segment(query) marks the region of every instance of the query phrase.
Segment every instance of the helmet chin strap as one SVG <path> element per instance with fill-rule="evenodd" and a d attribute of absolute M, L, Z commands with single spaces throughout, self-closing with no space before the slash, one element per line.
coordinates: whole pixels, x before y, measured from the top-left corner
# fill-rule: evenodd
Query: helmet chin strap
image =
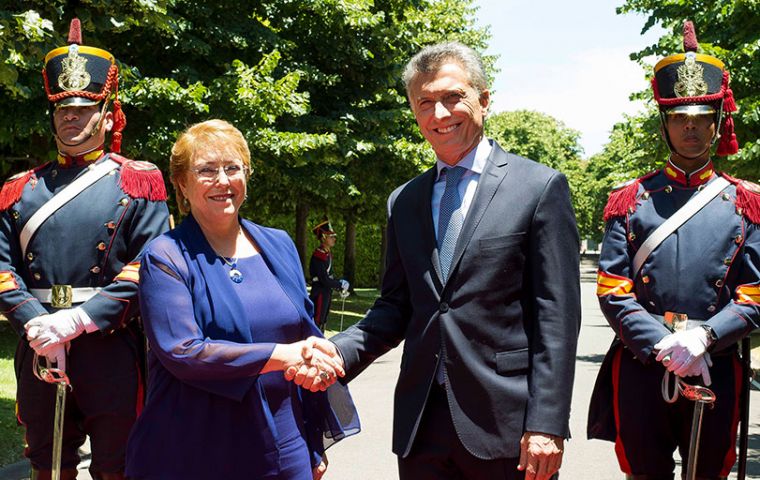
<path fill-rule="evenodd" d="M 109 101 L 104 101 L 100 112 L 100 116 L 96 124 L 88 133 L 83 140 L 76 143 L 67 143 L 60 138 L 54 128 L 53 134 L 56 141 L 68 147 L 77 147 L 87 142 L 101 131 L 105 115 Z M 72 156 L 81 156 L 100 148 L 100 144 L 89 149 L 69 155 Z"/>

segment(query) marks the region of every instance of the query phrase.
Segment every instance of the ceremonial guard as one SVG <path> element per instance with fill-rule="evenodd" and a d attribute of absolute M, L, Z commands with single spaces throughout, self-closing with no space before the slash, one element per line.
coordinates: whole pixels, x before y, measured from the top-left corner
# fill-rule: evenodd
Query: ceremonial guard
<path fill-rule="evenodd" d="M 165 186 L 160 171 L 151 163 L 129 160 L 117 154 L 126 120 L 118 98 L 118 69 L 113 56 L 105 50 L 82 45 L 80 22 L 72 20 L 67 45 L 48 52 L 42 73 L 49 104 L 51 125 L 59 153 L 56 160 L 10 178 L 0 192 L 0 308 L 21 336 L 15 358 L 18 385 L 17 398 L 18 419 L 26 427 L 26 454 L 32 465 L 32 479 L 47 479 L 54 475 L 64 479 L 77 478 L 78 449 L 89 435 L 92 454 L 91 472 L 93 479 L 123 479 L 126 439 L 142 405 L 143 383 L 141 353 L 143 342 L 138 322 L 137 286 L 140 251 L 147 242 L 169 228 Z M 54 428 L 57 387 L 41 380 L 49 367 L 57 367 L 57 373 L 68 385 L 60 428 Z M 111 135 L 111 154 L 103 148 L 108 131 Z M 54 443 L 60 454 L 54 461 Z"/>
<path fill-rule="evenodd" d="M 606 227 L 599 265 L 597 293 L 601 308 L 616 336 L 602 366 L 592 398 L 589 422 L 589 437 L 614 441 L 619 465 L 629 479 L 649 480 L 674 479 L 674 452 L 678 447 L 683 463 L 684 478 L 726 479 L 735 461 L 740 389 L 743 381 L 736 343 L 757 327 L 760 316 L 760 187 L 715 171 L 710 155 L 712 144 L 717 143 L 716 155 L 731 155 L 738 151 L 731 112 L 736 110 L 726 68 L 719 59 L 699 53 L 693 25 L 688 21 L 684 27 L 684 53 L 669 56 L 656 63 L 652 85 L 662 121 L 662 134 L 671 152 L 665 167 L 612 190 L 604 214 Z"/>
<path fill-rule="evenodd" d="M 331 226 L 329 220 L 326 218 L 313 228 L 313 232 L 321 244 L 313 251 L 309 266 L 309 272 L 311 283 L 310 298 L 314 305 L 314 320 L 318 327 L 324 332 L 326 325 L 331 303 L 333 289 L 340 290 L 342 295 L 348 295 L 349 282 L 343 279 L 335 279 L 332 275 L 332 256 L 331 249 L 336 245 L 336 235 Z"/>

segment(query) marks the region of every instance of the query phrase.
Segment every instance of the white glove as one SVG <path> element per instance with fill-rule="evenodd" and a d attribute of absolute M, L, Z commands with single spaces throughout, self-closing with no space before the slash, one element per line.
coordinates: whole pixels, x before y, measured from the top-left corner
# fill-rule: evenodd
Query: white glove
<path fill-rule="evenodd" d="M 709 353 L 705 353 L 702 357 L 693 362 L 690 367 L 682 377 L 695 376 L 701 376 L 703 381 L 704 386 L 711 386 L 711 377 L 709 371 L 709 367 L 712 367 L 713 364 Z"/>
<path fill-rule="evenodd" d="M 678 376 L 683 377 L 695 361 L 705 354 L 708 344 L 707 332 L 702 328 L 692 328 L 692 329 L 681 331 L 668 335 L 661 340 L 654 346 L 655 350 L 659 350 L 656 360 L 661 362 L 669 355 L 669 361 L 667 364 L 663 363 L 669 371 L 674 373 Z"/>
<path fill-rule="evenodd" d="M 61 345 L 77 337 L 94 325 L 91 319 L 80 307 L 75 308 L 59 310 L 51 314 L 36 317 L 25 324 L 26 335 L 32 347 L 38 355 L 47 356 L 51 348 L 57 345 Z"/>
<path fill-rule="evenodd" d="M 343 279 L 341 279 L 340 282 L 341 286 L 341 290 L 346 291 L 348 291 L 350 285 L 348 281 Z"/>
<path fill-rule="evenodd" d="M 65 373 L 66 369 L 66 356 L 67 344 L 57 344 L 47 349 L 47 353 L 43 356 L 47 359 L 47 367 L 51 368 L 55 367 Z"/>

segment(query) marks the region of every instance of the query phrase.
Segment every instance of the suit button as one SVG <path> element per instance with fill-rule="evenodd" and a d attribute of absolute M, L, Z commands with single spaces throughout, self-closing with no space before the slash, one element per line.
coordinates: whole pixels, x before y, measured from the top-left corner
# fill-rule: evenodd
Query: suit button
<path fill-rule="evenodd" d="M 99 274 L 101 270 L 102 269 L 98 266 L 96 265 L 92 267 L 91 266 L 90 272 L 94 274 Z"/>
<path fill-rule="evenodd" d="M 439 311 L 442 313 L 446 313 L 449 309 L 449 305 L 445 302 L 441 302 L 439 306 Z"/>
<path fill-rule="evenodd" d="M 27 260 L 31 262 L 32 261 L 35 259 L 34 254 L 32 252 L 28 252 L 27 255 Z"/>
<path fill-rule="evenodd" d="M 97 250 L 102 251 L 106 250 L 106 245 L 105 243 L 101 241 L 97 246 Z"/>
<path fill-rule="evenodd" d="M 40 273 L 39 272 L 35 272 L 33 275 L 33 278 L 38 281 L 41 280 L 42 277 Z"/>

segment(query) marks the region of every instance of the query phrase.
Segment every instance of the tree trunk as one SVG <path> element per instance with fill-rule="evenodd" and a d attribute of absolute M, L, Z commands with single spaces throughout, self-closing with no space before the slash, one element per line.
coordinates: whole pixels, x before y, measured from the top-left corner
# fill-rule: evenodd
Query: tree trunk
<path fill-rule="evenodd" d="M 299 199 L 296 206 L 295 243 L 304 273 L 305 278 L 308 278 L 308 265 L 309 257 L 307 257 L 307 223 L 309 211 L 309 205 L 303 199 Z"/>
<path fill-rule="evenodd" d="M 348 213 L 345 218 L 345 235 L 344 254 L 343 277 L 349 281 L 352 290 L 355 285 L 356 261 L 356 221 L 353 213 Z"/>
<path fill-rule="evenodd" d="M 380 225 L 381 242 L 380 247 L 381 248 L 380 255 L 380 259 L 378 285 L 378 289 L 381 289 L 386 267 L 386 258 L 387 236 L 387 224 L 384 223 Z"/>

